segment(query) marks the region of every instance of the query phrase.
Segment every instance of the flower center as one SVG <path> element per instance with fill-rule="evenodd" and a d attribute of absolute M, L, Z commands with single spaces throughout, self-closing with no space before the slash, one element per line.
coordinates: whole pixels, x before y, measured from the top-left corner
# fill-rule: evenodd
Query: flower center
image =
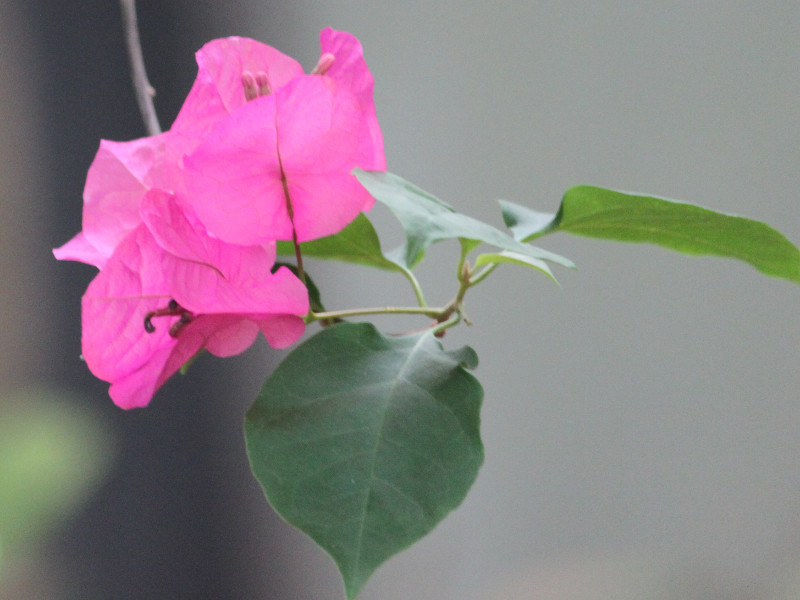
<path fill-rule="evenodd" d="M 176 339 L 181 330 L 192 321 L 196 317 L 191 312 L 183 308 L 172 298 L 166 306 L 147 313 L 144 318 L 144 328 L 147 333 L 154 333 L 156 329 L 152 321 L 153 318 L 167 316 L 178 316 L 179 320 L 172 324 L 169 330 L 169 335 Z"/>
<path fill-rule="evenodd" d="M 258 71 L 254 73 L 249 71 L 243 71 L 241 81 L 246 101 L 251 101 L 259 97 L 269 95 L 272 91 L 266 71 Z M 331 67 L 335 61 L 335 56 L 331 53 L 324 53 L 320 57 L 316 65 L 311 71 L 310 75 L 325 75 Z"/>
<path fill-rule="evenodd" d="M 263 71 L 252 73 L 248 71 L 242 72 L 241 80 L 245 97 L 248 102 L 262 96 L 268 95 L 272 92 L 267 73 Z"/>

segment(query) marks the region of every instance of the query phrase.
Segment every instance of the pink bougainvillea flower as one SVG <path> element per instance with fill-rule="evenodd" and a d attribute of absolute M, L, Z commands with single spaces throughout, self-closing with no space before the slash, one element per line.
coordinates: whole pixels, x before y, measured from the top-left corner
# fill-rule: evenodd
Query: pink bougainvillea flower
<path fill-rule="evenodd" d="M 257 88 L 251 101 L 242 104 L 219 102 L 233 108 L 225 118 L 218 118 L 195 150 L 185 158 L 187 191 L 186 200 L 211 234 L 231 243 L 259 244 L 278 239 L 309 240 L 338 232 L 362 211 L 370 209 L 374 201 L 351 173 L 355 167 L 371 170 L 386 169 L 383 145 L 372 99 L 372 78 L 365 64 L 360 44 L 349 34 L 325 29 L 321 35 L 323 53 L 314 75 L 298 74 L 283 82 L 294 70 L 287 67 L 280 70 L 282 77 L 273 79 L 271 66 L 265 62 L 244 80 Z M 220 98 L 229 96 L 231 78 L 227 70 L 215 79 L 226 84 L 220 90 Z M 197 61 L 205 65 L 203 50 Z"/>
<path fill-rule="evenodd" d="M 261 331 L 273 347 L 285 347 L 295 342 L 304 331 L 303 317 L 309 309 L 307 289 L 286 267 L 274 270 L 275 239 L 311 239 L 337 232 L 374 202 L 350 172 L 356 167 L 378 171 L 385 168 L 382 138 L 373 103 L 373 82 L 358 41 L 349 34 L 328 29 L 321 31 L 321 56 L 311 75 L 305 75 L 299 63 L 268 46 L 242 37 L 211 41 L 197 53 L 198 77 L 170 131 L 130 142 L 102 141 L 88 174 L 84 192 L 83 231 L 53 253 L 60 259 L 83 261 L 101 269 L 83 297 L 83 354 L 92 372 L 112 384 L 110 394 L 117 404 L 126 408 L 145 405 L 163 382 L 201 348 L 223 357 L 244 351 Z"/>
<path fill-rule="evenodd" d="M 82 302 L 83 335 L 82 344 L 83 355 L 91 371 L 98 377 L 111 383 L 110 396 L 122 408 L 145 406 L 160 386 L 202 347 L 219 357 L 240 353 L 251 345 L 260 330 L 273 347 L 281 348 L 293 344 L 304 332 L 303 315 L 308 311 L 308 297 L 304 285 L 284 266 L 271 274 L 274 254 L 256 247 L 243 254 L 217 240 L 203 239 L 202 231 L 176 233 L 173 240 L 183 256 L 173 255 L 161 246 L 144 221 L 127 235 L 89 286 Z M 184 226 L 192 220 L 178 213 L 174 199 L 161 193 L 151 193 L 146 197 L 147 212 L 144 220 L 155 224 L 160 236 L 169 224 Z M 217 259 L 216 265 L 204 261 L 211 258 Z"/>

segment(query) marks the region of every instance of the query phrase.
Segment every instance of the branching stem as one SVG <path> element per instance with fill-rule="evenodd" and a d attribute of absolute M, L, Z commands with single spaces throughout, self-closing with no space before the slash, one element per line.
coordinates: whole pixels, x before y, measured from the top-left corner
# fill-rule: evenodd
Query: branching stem
<path fill-rule="evenodd" d="M 464 318 L 463 311 L 463 300 L 466 292 L 472 284 L 471 277 L 472 272 L 469 263 L 463 260 L 459 274 L 459 288 L 454 298 L 449 303 L 442 307 L 429 307 L 425 306 L 411 307 L 378 307 L 362 308 L 316 313 L 310 312 L 306 317 L 306 323 L 317 321 L 331 322 L 352 317 L 387 314 L 413 314 L 427 316 L 435 321 L 434 332 L 440 336 L 446 329 L 458 323 Z"/>

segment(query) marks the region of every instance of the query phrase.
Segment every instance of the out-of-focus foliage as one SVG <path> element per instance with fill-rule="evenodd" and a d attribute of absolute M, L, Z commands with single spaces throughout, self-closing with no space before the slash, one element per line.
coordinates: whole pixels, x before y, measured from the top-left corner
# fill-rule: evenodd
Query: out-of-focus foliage
<path fill-rule="evenodd" d="M 108 472 L 114 458 L 114 445 L 106 427 L 96 416 L 78 408 L 60 393 L 39 389 L 17 391 L 0 390 L 0 561 L 0 582 L 4 566 L 10 569 L 17 562 L 30 560 L 46 535 L 75 514 Z"/>

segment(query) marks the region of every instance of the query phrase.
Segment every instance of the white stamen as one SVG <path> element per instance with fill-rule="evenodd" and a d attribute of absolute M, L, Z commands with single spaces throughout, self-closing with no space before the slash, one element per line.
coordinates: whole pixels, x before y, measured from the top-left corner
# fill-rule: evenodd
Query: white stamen
<path fill-rule="evenodd" d="M 241 81 L 246 101 L 251 101 L 258 97 L 258 92 L 256 78 L 248 71 L 242 72 Z"/>
<path fill-rule="evenodd" d="M 311 72 L 312 75 L 325 75 L 331 67 L 335 61 L 335 56 L 331 53 L 325 53 L 321 55 L 321 56 L 317 64 Z"/>

